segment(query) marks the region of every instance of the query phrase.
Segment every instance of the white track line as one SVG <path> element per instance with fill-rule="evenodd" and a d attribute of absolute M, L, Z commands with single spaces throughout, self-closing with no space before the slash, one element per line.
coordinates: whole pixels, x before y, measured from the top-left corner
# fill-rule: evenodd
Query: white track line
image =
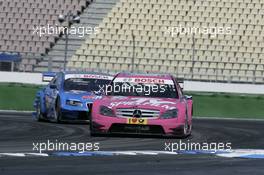
<path fill-rule="evenodd" d="M 13 157 L 24 157 L 33 156 L 37 156 L 46 157 L 50 155 L 43 153 L 0 153 L 0 157 L 6 157 L 4 156 Z"/>
<path fill-rule="evenodd" d="M 87 153 L 93 153 L 93 154 L 87 156 L 107 155 L 108 154 L 112 156 L 129 156 L 148 155 L 155 155 L 153 156 L 160 155 L 180 155 L 180 154 L 184 155 L 186 153 L 182 152 L 181 153 L 166 151 L 154 151 L 148 150 L 144 151 L 102 151 L 86 152 L 82 152 L 76 153 L 74 154 L 79 154 L 79 156 L 86 156 Z M 198 153 L 193 155 L 199 155 L 203 154 L 214 155 L 221 157 L 232 158 L 237 158 L 241 157 L 250 156 L 254 157 L 255 156 L 264 157 L 264 149 L 234 149 L 236 150 L 232 150 L 229 152 L 218 153 L 214 153 L 204 152 L 206 153 L 196 152 Z M 0 157 L 39 157 L 56 156 L 56 154 L 52 153 L 51 154 L 41 153 L 0 153 Z M 69 156 L 75 156 L 70 154 L 72 152 L 69 152 Z"/>
<path fill-rule="evenodd" d="M 217 156 L 224 157 L 232 158 L 236 157 L 240 157 L 252 155 L 257 155 L 264 156 L 264 150 L 252 149 L 236 149 L 229 153 L 224 153 L 216 154 Z"/>

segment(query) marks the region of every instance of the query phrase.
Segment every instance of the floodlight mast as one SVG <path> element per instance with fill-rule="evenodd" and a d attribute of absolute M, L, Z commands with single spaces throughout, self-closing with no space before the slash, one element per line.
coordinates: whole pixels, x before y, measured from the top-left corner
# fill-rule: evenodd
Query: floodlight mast
<path fill-rule="evenodd" d="M 67 23 L 66 27 L 64 31 L 65 37 L 65 44 L 64 57 L 63 70 L 65 73 L 66 69 L 66 65 L 68 52 L 68 42 L 69 36 L 68 38 L 69 32 L 68 33 L 70 26 L 74 23 L 78 23 L 80 22 L 80 18 L 79 14 L 77 15 L 73 15 L 71 11 L 70 11 L 65 15 L 67 16 L 65 16 L 61 14 L 59 15 L 58 20 L 61 24 L 65 21 L 67 22 Z"/>

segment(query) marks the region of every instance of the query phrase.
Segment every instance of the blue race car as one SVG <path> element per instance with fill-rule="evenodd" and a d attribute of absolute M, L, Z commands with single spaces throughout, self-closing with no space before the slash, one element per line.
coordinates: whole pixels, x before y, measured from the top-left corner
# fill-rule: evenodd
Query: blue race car
<path fill-rule="evenodd" d="M 103 93 L 103 89 L 108 85 L 113 78 L 112 76 L 108 74 L 89 72 L 85 73 L 67 72 L 61 72 L 57 73 L 43 73 L 43 81 L 47 81 L 47 78 L 52 79 L 47 86 L 37 92 L 36 97 L 34 103 L 35 113 L 34 111 L 33 116 L 37 121 L 46 120 L 54 122 L 69 121 L 89 121 L 90 116 L 92 107 L 93 101 L 101 98 Z"/>

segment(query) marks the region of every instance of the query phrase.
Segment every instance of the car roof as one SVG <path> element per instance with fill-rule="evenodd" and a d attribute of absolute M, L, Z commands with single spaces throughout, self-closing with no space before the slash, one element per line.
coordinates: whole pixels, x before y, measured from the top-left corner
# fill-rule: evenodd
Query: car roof
<path fill-rule="evenodd" d="M 66 75 L 69 74 L 87 74 L 98 75 L 113 76 L 113 75 L 105 73 L 99 72 L 85 71 L 82 72 L 78 71 L 68 71 L 64 72 L 61 72 Z"/>

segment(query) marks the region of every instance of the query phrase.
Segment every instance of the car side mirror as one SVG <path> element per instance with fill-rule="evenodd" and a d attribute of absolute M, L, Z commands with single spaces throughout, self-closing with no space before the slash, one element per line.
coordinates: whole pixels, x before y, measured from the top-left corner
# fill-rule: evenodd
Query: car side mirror
<path fill-rule="evenodd" d="M 184 83 L 183 82 L 179 82 L 179 86 L 182 91 L 184 90 Z"/>
<path fill-rule="evenodd" d="M 184 95 L 184 98 L 187 100 L 192 100 L 192 96 Z"/>
<path fill-rule="evenodd" d="M 50 84 L 50 88 L 52 89 L 56 89 L 57 87 L 57 85 L 55 84 Z"/>

